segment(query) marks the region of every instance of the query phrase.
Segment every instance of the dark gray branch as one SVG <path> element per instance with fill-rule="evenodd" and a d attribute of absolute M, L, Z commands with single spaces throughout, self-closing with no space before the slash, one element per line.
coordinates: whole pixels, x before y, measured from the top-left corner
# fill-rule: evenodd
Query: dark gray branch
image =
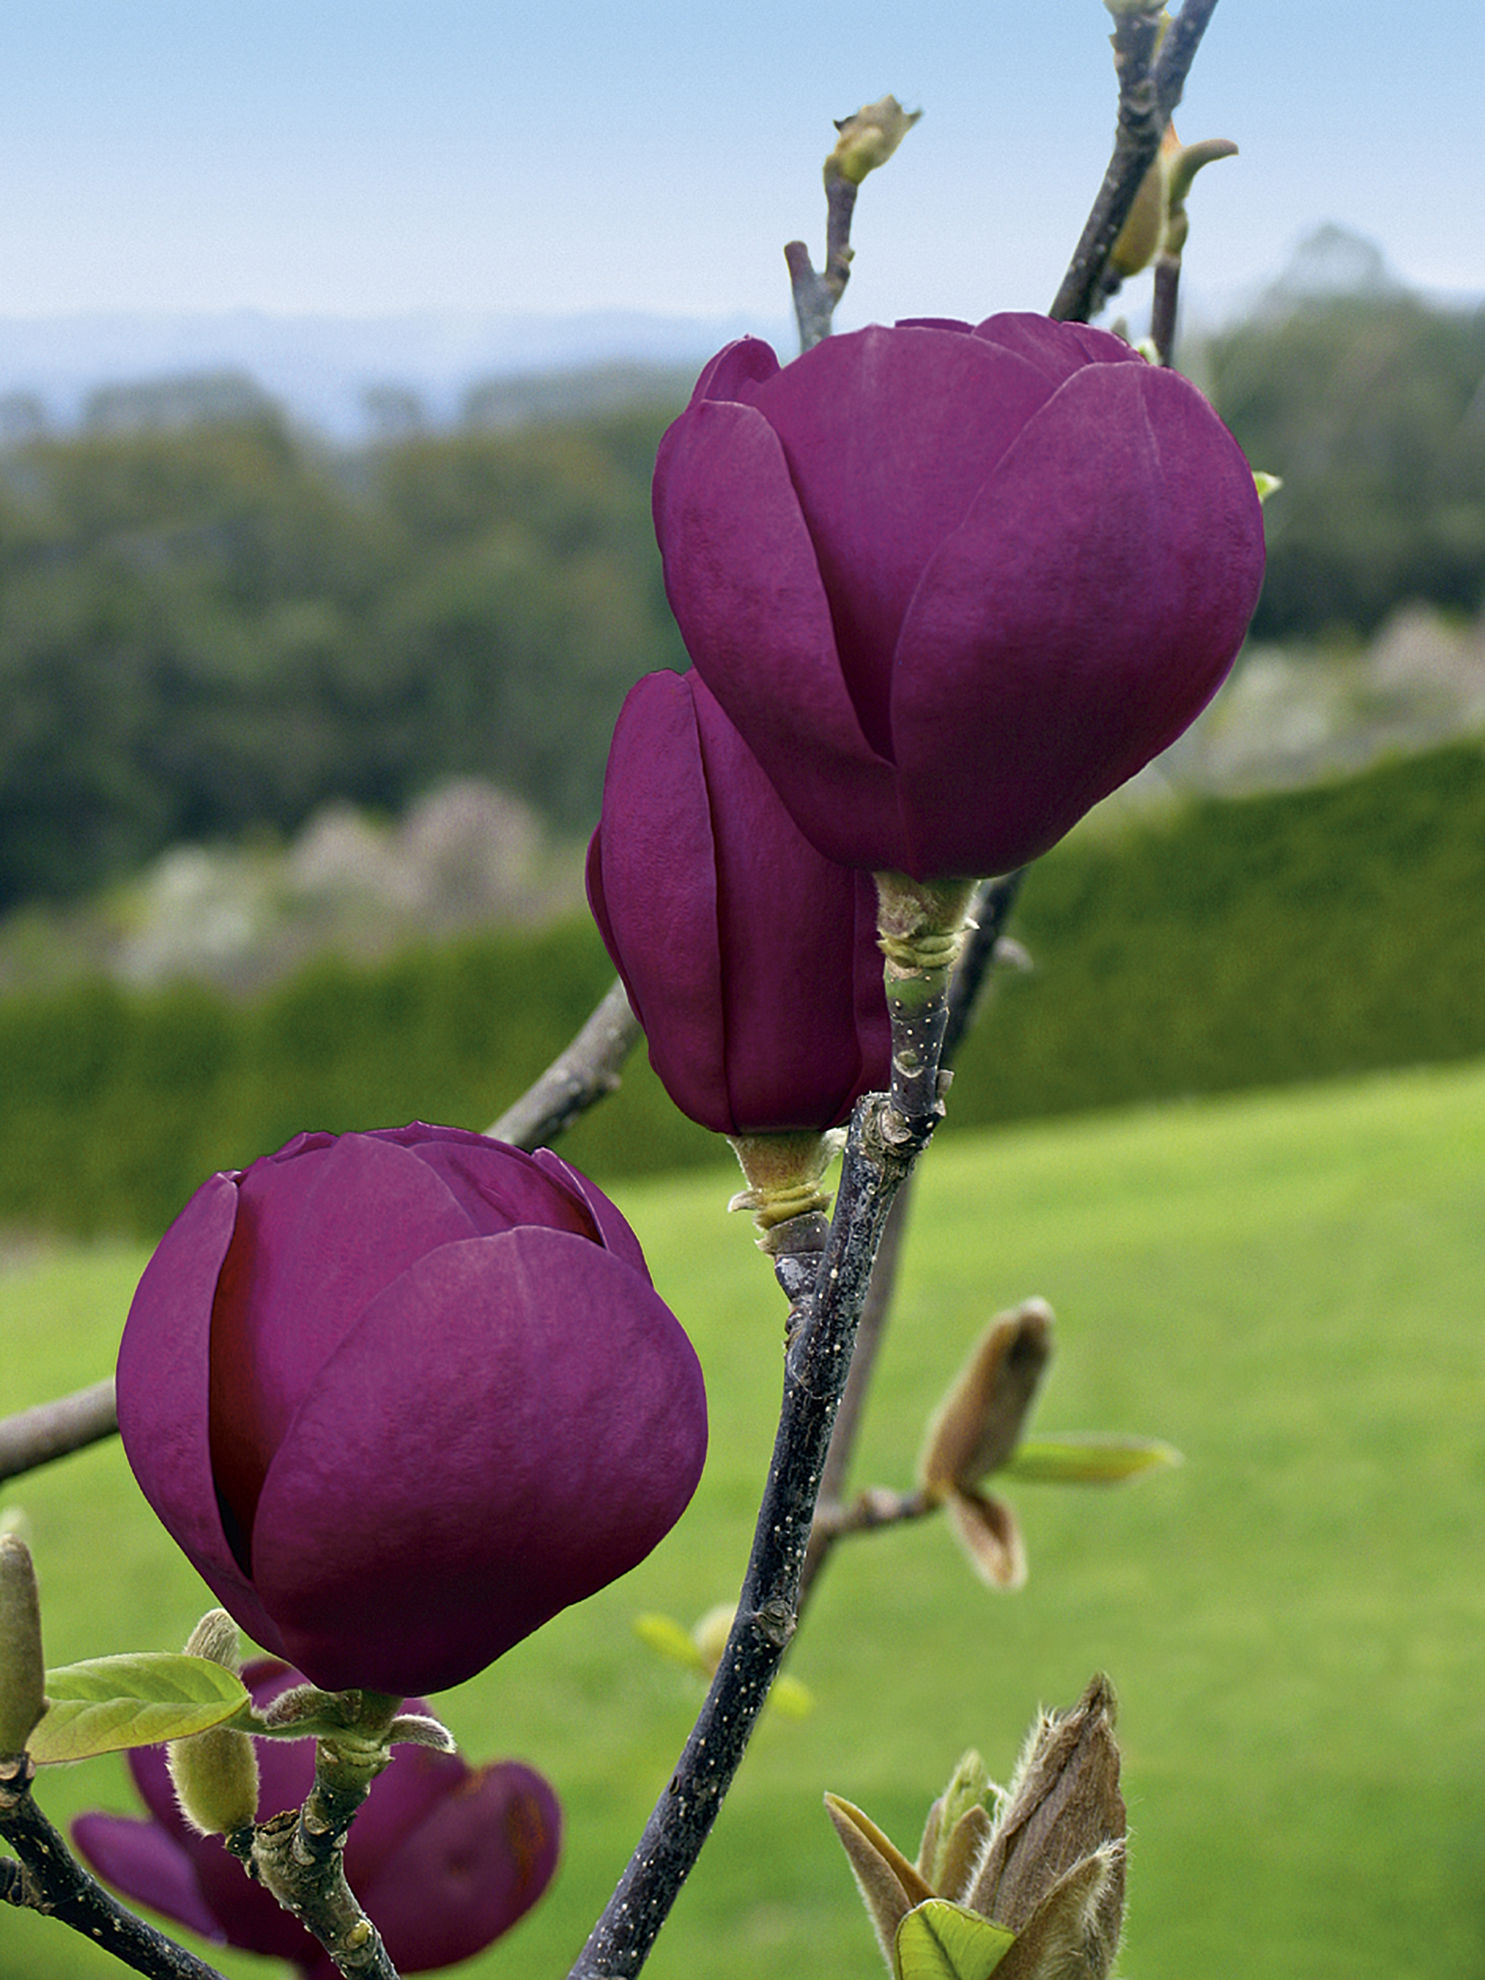
<path fill-rule="evenodd" d="M 490 1136 L 530 1151 L 553 1141 L 587 1110 L 620 1086 L 619 1069 L 642 1035 L 630 1008 L 622 983 L 616 980 L 569 1046 L 536 1081 L 487 1131 Z"/>
<path fill-rule="evenodd" d="M 24 1473 L 114 1434 L 118 1428 L 112 1376 L 87 1388 L 26 1410 L 0 1422 L 0 1482 Z"/>
<path fill-rule="evenodd" d="M 792 1306 L 783 1399 L 774 1452 L 734 1625 L 706 1702 L 615 1892 L 568 1980 L 625 1980 L 638 1973 L 709 1833 L 796 1626 L 801 1577 L 819 1483 L 881 1234 L 891 1203 L 934 1123 L 930 1118 L 908 1144 L 888 1146 L 881 1131 L 893 1110 L 883 1095 L 859 1102 L 849 1131 L 836 1210 L 817 1274 L 785 1256 L 777 1265 L 784 1288 L 813 1283 Z"/>
<path fill-rule="evenodd" d="M 133 1969 L 156 1980 L 224 1980 L 219 1972 L 125 1909 L 76 1862 L 61 1835 L 38 1809 L 29 1790 L 34 1771 L 25 1755 L 0 1758 L 0 1831 L 15 1852 L 18 1864 L 0 1859 L 0 1899 L 55 1917 Z"/>
<path fill-rule="evenodd" d="M 1164 129 L 1181 98 L 1186 76 L 1218 0 L 1188 0 L 1166 33 L 1157 58 L 1154 54 L 1158 9 L 1117 15 L 1114 37 L 1115 59 L 1119 83 L 1118 125 L 1111 160 L 1078 244 L 1049 313 L 1054 319 L 1087 322 L 1102 304 L 1107 260 L 1134 202 L 1143 178 L 1157 155 Z"/>
<path fill-rule="evenodd" d="M 840 1534 L 863 1528 L 846 1520 L 842 1506 L 859 1428 L 894 1295 L 900 1249 L 911 1204 L 913 1184 L 909 1177 L 899 1190 L 884 1229 L 858 1331 L 852 1363 L 820 1485 L 819 1505 L 802 1574 L 801 1608 Z M 1025 869 L 979 883 L 970 909 L 971 926 L 949 985 L 941 1064 L 950 1066 L 975 1015 L 996 954 L 1025 878 Z"/>

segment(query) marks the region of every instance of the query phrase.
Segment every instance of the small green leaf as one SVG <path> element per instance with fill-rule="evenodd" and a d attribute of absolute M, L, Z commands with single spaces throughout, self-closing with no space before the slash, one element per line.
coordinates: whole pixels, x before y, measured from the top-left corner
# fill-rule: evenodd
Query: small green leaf
<path fill-rule="evenodd" d="M 1083 1484 L 1112 1484 L 1125 1482 L 1153 1470 L 1177 1466 L 1183 1462 L 1180 1452 L 1168 1444 L 1156 1440 L 1094 1435 L 1022 1441 L 999 1475 L 1025 1482 Z"/>
<path fill-rule="evenodd" d="M 786 1718 L 800 1719 L 813 1712 L 815 1701 L 813 1693 L 803 1683 L 786 1674 L 776 1677 L 770 1693 L 767 1708 Z"/>
<path fill-rule="evenodd" d="M 112 1751 L 158 1743 L 211 1729 L 246 1714 L 250 1701 L 245 1686 L 234 1674 L 209 1659 L 177 1654 L 144 1652 L 99 1658 L 49 1671 L 46 1677 L 48 1709 L 27 1744 L 32 1759 L 40 1764 L 73 1761 Z"/>
<path fill-rule="evenodd" d="M 901 1920 L 894 1945 L 895 1980 L 988 1980 L 1014 1942 L 1013 1932 L 955 1904 L 936 1898 L 919 1905 Z"/>
<path fill-rule="evenodd" d="M 633 1626 L 636 1635 L 649 1647 L 662 1656 L 704 1677 L 710 1677 L 711 1671 L 691 1634 L 675 1619 L 664 1614 L 648 1613 L 635 1618 Z"/>

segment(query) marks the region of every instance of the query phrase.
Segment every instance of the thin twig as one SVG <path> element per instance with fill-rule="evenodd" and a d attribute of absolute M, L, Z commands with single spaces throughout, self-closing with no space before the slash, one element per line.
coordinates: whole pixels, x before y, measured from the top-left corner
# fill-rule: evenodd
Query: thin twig
<path fill-rule="evenodd" d="M 810 349 L 830 334 L 834 312 L 849 281 L 852 254 L 850 232 L 859 185 L 833 170 L 826 169 L 827 216 L 827 252 L 823 271 L 815 272 L 806 243 L 795 240 L 783 249 L 789 273 L 802 353 Z"/>
<path fill-rule="evenodd" d="M 850 1128 L 830 1238 L 813 1285 L 793 1306 L 779 1427 L 736 1618 L 702 1712 L 612 1898 L 569 1976 L 569 1980 L 627 1980 L 638 1973 L 715 1820 L 797 1623 L 800 1580 L 824 1460 L 886 1215 L 933 1123 L 907 1147 L 888 1146 L 881 1133 L 891 1108 L 883 1095 L 859 1102 Z M 791 1284 L 793 1260 L 780 1260 L 780 1282 Z"/>
<path fill-rule="evenodd" d="M 1154 76 L 1159 112 L 1164 122 L 1168 122 L 1181 101 L 1185 83 L 1198 47 L 1217 4 L 1217 0 L 1185 0 L 1185 4 L 1165 34 L 1154 66 Z"/>
<path fill-rule="evenodd" d="M 1152 303 L 1149 335 L 1160 365 L 1168 368 L 1172 365 L 1177 324 L 1181 260 L 1179 256 L 1162 253 L 1156 258 L 1153 271 Z"/>
<path fill-rule="evenodd" d="M 1118 122 L 1113 152 L 1105 176 L 1049 314 L 1058 320 L 1087 322 L 1101 305 L 1107 260 L 1146 174 L 1156 156 L 1167 123 L 1180 100 L 1186 76 L 1218 0 L 1186 0 L 1152 61 L 1159 9 L 1117 15 L 1114 40 L 1120 91 Z"/>
<path fill-rule="evenodd" d="M 15 1477 L 114 1434 L 118 1428 L 112 1376 L 83 1389 L 18 1413 L 0 1422 L 0 1482 Z"/>
<path fill-rule="evenodd" d="M 848 1503 L 836 1505 L 833 1509 L 821 1506 L 816 1514 L 815 1532 L 826 1537 L 830 1543 L 851 1534 L 872 1531 L 921 1519 L 940 1510 L 940 1501 L 922 1488 L 901 1492 L 879 1487 L 864 1490 Z"/>
<path fill-rule="evenodd" d="M 19 1859 L 19 1866 L 0 1861 L 0 1899 L 54 1916 L 134 1970 L 155 1980 L 224 1980 L 219 1972 L 125 1909 L 77 1863 L 61 1835 L 38 1809 L 30 1792 L 33 1769 L 24 1755 L 0 1759 L 0 1830 Z"/>
<path fill-rule="evenodd" d="M 487 1131 L 490 1136 L 530 1151 L 552 1142 L 582 1114 L 620 1086 L 619 1069 L 642 1034 L 628 1003 L 622 982 L 615 981 L 572 1042 L 527 1091 Z"/>

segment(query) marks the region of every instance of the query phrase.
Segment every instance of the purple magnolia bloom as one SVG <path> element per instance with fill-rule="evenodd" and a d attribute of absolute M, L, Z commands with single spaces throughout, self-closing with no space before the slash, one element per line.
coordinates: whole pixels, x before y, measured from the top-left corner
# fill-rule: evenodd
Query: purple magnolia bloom
<path fill-rule="evenodd" d="M 768 345 L 745 338 L 714 358 L 659 449 L 654 510 L 670 600 L 691 657 L 813 845 L 841 863 L 925 878 L 1005 872 L 1038 855 L 1178 735 L 1213 695 L 1235 657 L 1259 592 L 1263 563 L 1262 520 L 1250 470 L 1235 442 L 1199 393 L 1175 372 L 1153 367 L 1111 334 L 1030 315 L 999 315 L 982 324 L 908 323 L 828 339 L 782 370 Z"/>
<path fill-rule="evenodd" d="M 425 1971 L 470 1958 L 511 1928 L 542 1894 L 556 1871 L 562 1818 L 554 1791 L 539 1773 L 513 1760 L 471 1769 L 460 1757 L 399 1745 L 352 1824 L 344 1855 L 348 1882 L 384 1936 L 392 1963 L 405 1972 Z M 314 1980 L 334 1980 L 335 1968 L 318 1944 L 226 1850 L 219 1838 L 196 1834 L 181 1817 L 161 1746 L 131 1750 L 127 1760 L 150 1819 L 88 1813 L 74 1820 L 71 1833 L 78 1851 L 97 1873 L 122 1893 L 214 1942 L 289 1961 Z M 313 1742 L 257 1738 L 260 1820 L 302 1803 L 314 1780 Z M 256 1703 L 262 1707 L 299 1678 L 279 1662 L 262 1659 L 243 1672 Z"/>
<path fill-rule="evenodd" d="M 870 877 L 827 861 L 804 840 L 753 756 L 698 676 L 660 672 L 641 680 L 627 698 L 616 728 L 606 773 L 602 818 L 588 851 L 588 891 L 593 913 L 644 1030 L 655 1069 L 678 1108 L 706 1128 L 733 1136 L 828 1128 L 843 1122 L 861 1093 L 885 1086 L 890 1075 L 890 1033 L 876 933 L 876 894 Z"/>
<path fill-rule="evenodd" d="M 139 1284 L 121 1344 L 117 1388 L 124 1448 L 145 1496 L 221 1602 L 253 1639 L 327 1689 L 366 1688 L 398 1695 L 439 1690 L 467 1679 L 562 1609 L 629 1571 L 659 1542 L 688 1504 L 705 1459 L 706 1415 L 701 1370 L 683 1330 L 653 1290 L 637 1240 L 615 1207 L 587 1179 L 547 1150 L 534 1157 L 466 1130 L 418 1125 L 366 1134 L 304 1134 L 247 1169 L 210 1178 L 168 1230 Z"/>

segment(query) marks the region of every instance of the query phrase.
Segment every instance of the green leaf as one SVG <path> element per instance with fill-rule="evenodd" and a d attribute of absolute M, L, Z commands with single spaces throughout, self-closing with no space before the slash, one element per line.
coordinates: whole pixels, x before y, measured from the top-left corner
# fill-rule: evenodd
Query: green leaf
<path fill-rule="evenodd" d="M 803 1683 L 786 1674 L 776 1677 L 770 1693 L 767 1708 L 786 1718 L 799 1719 L 807 1716 L 813 1711 L 815 1702 L 812 1692 Z"/>
<path fill-rule="evenodd" d="M 649 1647 L 662 1656 L 704 1677 L 711 1676 L 710 1669 L 692 1635 L 676 1620 L 664 1614 L 648 1613 L 635 1618 L 633 1626 L 636 1635 Z"/>
<path fill-rule="evenodd" d="M 956 1904 L 933 1898 L 906 1914 L 898 1928 L 894 1949 L 895 1980 L 987 1980 L 1014 1942 L 1014 1933 Z"/>
<path fill-rule="evenodd" d="M 1023 1441 L 1003 1467 L 999 1476 L 1030 1482 L 1107 1485 L 1125 1482 L 1153 1470 L 1177 1466 L 1183 1462 L 1180 1451 L 1158 1440 L 1094 1435 Z"/>
<path fill-rule="evenodd" d="M 28 1752 L 38 1764 L 74 1761 L 106 1752 L 153 1744 L 211 1729 L 246 1713 L 251 1701 L 240 1679 L 212 1660 L 180 1654 L 146 1652 L 99 1658 L 49 1671 L 46 1677 L 48 1709 L 28 1742 Z"/>

